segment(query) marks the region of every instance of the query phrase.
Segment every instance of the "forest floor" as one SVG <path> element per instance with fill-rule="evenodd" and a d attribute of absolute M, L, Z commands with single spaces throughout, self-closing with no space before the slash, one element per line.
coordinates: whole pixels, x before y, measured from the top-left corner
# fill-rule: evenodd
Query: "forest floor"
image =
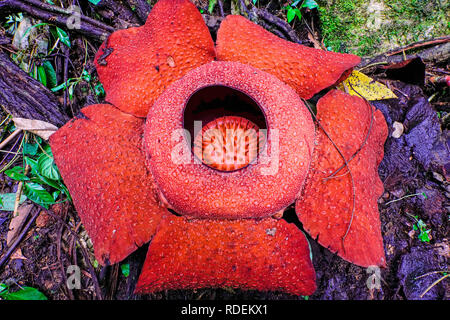
<path fill-rule="evenodd" d="M 372 286 L 367 282 L 376 270 L 359 267 L 347 262 L 310 239 L 318 288 L 314 294 L 308 297 L 293 296 L 278 292 L 245 291 L 234 289 L 171 290 L 145 296 L 134 295 L 133 291 L 146 254 L 147 246 L 142 247 L 119 264 L 103 267 L 95 261 L 90 241 L 71 202 L 63 200 L 51 206 L 51 213 L 27 199 L 21 206 L 31 204 L 29 217 L 37 219 L 23 225 L 20 243 L 0 268 L 0 284 L 14 292 L 26 286 L 36 288 L 50 299 L 132 299 L 255 299 L 303 299 L 408 300 L 413 299 L 448 300 L 450 296 L 448 276 L 450 251 L 449 234 L 450 190 L 449 85 L 439 79 L 450 75 L 448 56 L 443 61 L 437 53 L 439 46 L 448 45 L 449 26 L 444 7 L 431 8 L 426 1 L 414 1 L 414 10 L 427 13 L 420 27 L 411 29 L 413 34 L 422 28 L 428 33 L 423 37 L 396 37 L 395 45 L 385 46 L 369 37 L 355 33 L 338 41 L 339 33 L 349 24 L 341 15 L 351 16 L 352 8 L 358 12 L 364 1 L 333 1 L 328 4 L 318 1 L 318 7 L 301 8 L 302 18 L 296 17 L 290 23 L 298 38 L 305 45 L 356 53 L 364 57 L 361 71 L 390 88 L 399 98 L 372 102 L 385 116 L 390 131 L 385 146 L 385 156 L 378 170 L 386 191 L 378 201 L 387 266 L 380 270 L 379 286 Z M 13 9 L 6 15 L 0 14 L 0 51 L 6 52 L 21 68 L 42 82 L 44 71 L 47 87 L 52 88 L 68 117 L 76 115 L 83 106 L 103 101 L 104 93 L 93 65 L 94 56 L 102 41 L 100 37 L 85 35 L 69 30 L 65 33 L 58 33 L 51 21 L 37 18 L 29 12 Z M 96 6 L 93 1 L 80 4 L 82 13 L 115 29 L 141 25 L 149 7 L 138 1 L 101 0 Z M 36 142 L 28 133 L 22 133 L 2 145 L 0 176 L 0 194 L 14 194 L 18 188 L 18 182 L 4 174 L 7 168 L 24 165 L 23 155 L 38 157 L 36 151 L 31 150 Z M 221 19 L 221 9 L 218 2 L 208 13 L 208 0 L 193 1 L 202 13 L 214 38 Z M 0 213 L 0 260 L 11 247 L 7 242 L 13 211 L 4 209 Z M 287 10 L 285 6 L 296 2 L 257 1 L 257 6 L 286 22 Z M 69 265 L 81 266 L 81 290 L 68 290 L 66 284 L 68 275 L 66 271 Z M 2 109 L 1 142 L 14 131 L 9 114 Z M 222 1 L 224 14 L 241 13 L 238 1 Z M 406 66 L 400 65 L 390 69 L 380 67 L 400 62 L 391 57 L 413 59 Z M 400 122 L 405 132 L 393 136 L 394 128 Z M 293 219 L 295 211 L 291 208 L 285 212 L 286 219 Z M 427 22 L 437 17 L 446 21 L 439 21 L 439 25 L 432 26 Z M 409 1 L 393 1 L 392 6 L 411 5 Z M 69 1 L 53 1 L 61 7 L 68 7 Z M 359 27 L 368 21 L 368 17 L 360 16 Z M 271 32 L 280 26 L 264 23 Z M 47 60 L 52 67 L 41 68 Z M 357 42 L 358 38 L 368 40 L 363 43 Z M 72 79 L 63 86 L 65 79 Z M 246 1 L 249 9 L 252 1 Z M 70 47 L 64 45 L 65 41 L 70 43 Z M 388 60 L 385 64 L 378 62 Z"/>

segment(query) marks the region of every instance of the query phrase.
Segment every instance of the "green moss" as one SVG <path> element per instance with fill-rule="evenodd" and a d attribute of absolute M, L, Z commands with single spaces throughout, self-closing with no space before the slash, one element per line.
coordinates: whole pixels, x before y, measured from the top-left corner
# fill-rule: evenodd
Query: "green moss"
<path fill-rule="evenodd" d="M 331 50 L 341 52 L 348 52 L 364 56 L 372 55 L 414 42 L 450 34 L 450 25 L 449 18 L 450 6 L 448 0 L 333 0 L 329 1 L 318 0 L 322 31 L 325 45 Z"/>

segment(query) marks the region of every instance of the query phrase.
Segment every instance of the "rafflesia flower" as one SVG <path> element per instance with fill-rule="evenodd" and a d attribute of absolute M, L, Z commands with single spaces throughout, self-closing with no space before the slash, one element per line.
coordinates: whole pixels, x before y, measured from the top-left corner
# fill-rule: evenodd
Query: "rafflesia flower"
<path fill-rule="evenodd" d="M 196 7 L 187 0 L 160 0 L 153 8 L 144 26 L 114 32 L 100 48 L 95 60 L 100 79 L 106 91 L 106 104 L 91 105 L 82 109 L 82 116 L 73 119 L 53 135 L 50 140 L 56 162 L 74 200 L 74 204 L 93 243 L 96 259 L 102 264 L 114 264 L 124 259 L 138 247 L 151 241 L 136 292 L 146 293 L 167 289 L 182 289 L 208 287 L 236 287 L 244 289 L 277 290 L 299 295 L 312 294 L 317 286 L 308 243 L 299 227 L 281 218 L 283 210 L 293 203 L 304 230 L 320 243 L 346 260 L 361 266 L 385 266 L 377 201 L 384 189 L 376 171 L 382 158 L 387 129 L 383 115 L 362 99 L 336 90 L 329 91 L 317 102 L 317 122 L 302 101 L 337 83 L 361 60 L 356 56 L 313 49 L 283 40 L 241 16 L 228 16 L 221 24 L 215 45 Z"/>

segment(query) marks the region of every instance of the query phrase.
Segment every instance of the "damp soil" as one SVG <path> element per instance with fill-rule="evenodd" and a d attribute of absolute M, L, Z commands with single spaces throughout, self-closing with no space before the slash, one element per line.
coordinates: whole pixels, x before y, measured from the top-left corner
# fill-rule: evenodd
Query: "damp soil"
<path fill-rule="evenodd" d="M 148 247 L 143 246 L 118 265 L 103 267 L 95 265 L 92 249 L 73 206 L 67 203 L 51 209 L 56 216 L 50 216 L 43 209 L 36 221 L 24 237 L 16 252 L 0 269 L 0 282 L 10 285 L 12 291 L 17 290 L 22 286 L 36 287 L 52 300 L 79 299 L 83 300 L 100 299 L 146 300 L 197 299 L 234 300 L 238 299 L 259 300 L 339 300 L 343 299 L 362 300 L 410 300 L 414 299 L 449 300 L 450 294 L 448 279 L 440 280 L 449 268 L 448 261 L 450 254 L 449 234 L 450 188 L 448 181 L 450 171 L 448 117 L 449 108 L 448 87 L 436 85 L 413 84 L 387 78 L 386 73 L 374 71 L 372 76 L 385 82 L 399 98 L 372 102 L 384 114 L 389 128 L 389 136 L 385 145 L 385 156 L 379 168 L 379 173 L 386 191 L 378 201 L 387 267 L 380 270 L 355 266 L 347 262 L 309 238 L 317 280 L 317 291 L 309 297 L 293 296 L 278 292 L 264 292 L 223 289 L 173 290 L 142 296 L 133 293 Z M 68 290 L 66 285 L 67 277 L 65 270 L 72 264 L 79 265 L 81 269 L 81 290 Z M 11 212 L 0 211 L 0 249 L 1 255 L 7 250 L 6 241 Z M 91 100 L 90 94 L 75 92 L 72 108 L 76 111 Z M 2 173 L 0 177 L 0 189 L 2 193 L 15 192 L 17 186 Z M 313 45 L 301 24 L 295 30 L 307 45 Z M 420 238 L 420 231 L 416 227 L 418 219 L 425 224 L 429 239 Z M 291 208 L 285 212 L 285 219 L 302 227 L 295 217 L 295 211 Z M 392 137 L 395 122 L 403 124 L 404 133 L 398 138 Z M 320 25 L 315 13 L 306 14 L 306 21 Z M 426 69 L 447 68 L 448 60 L 431 66 L 426 65 Z M 82 69 L 82 59 L 73 59 L 74 68 Z M 129 274 L 121 270 L 123 265 L 129 265 Z M 75 39 L 73 51 L 77 52 L 77 43 Z M 435 99 L 430 103 L 429 98 L 434 95 Z M 77 236 L 68 231 L 76 230 Z M 84 248 L 86 255 L 79 249 Z"/>

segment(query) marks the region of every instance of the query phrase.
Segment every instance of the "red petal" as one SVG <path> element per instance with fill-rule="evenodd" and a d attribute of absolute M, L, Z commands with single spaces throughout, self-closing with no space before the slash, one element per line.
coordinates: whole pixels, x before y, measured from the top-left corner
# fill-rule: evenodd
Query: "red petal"
<path fill-rule="evenodd" d="M 95 62 L 100 79 L 107 93 L 106 100 L 117 106 L 120 110 L 145 118 L 149 109 L 164 89 L 174 81 L 180 78 L 190 70 L 213 60 L 215 56 L 215 50 L 213 41 L 200 13 L 194 5 L 187 0 L 160 0 L 153 8 L 144 26 L 114 32 L 98 51 Z"/>
<path fill-rule="evenodd" d="M 336 83 L 345 71 L 352 68 L 360 62 L 360 58 L 354 55 L 338 53 L 315 49 L 283 40 L 241 16 L 230 15 L 221 23 L 217 37 L 217 54 L 218 60 L 242 62 L 273 74 L 286 83 L 293 87 L 302 98 L 309 99 L 316 93 Z"/>
<path fill-rule="evenodd" d="M 385 259 L 381 234 L 377 200 L 383 191 L 383 185 L 378 175 L 377 168 L 383 157 L 383 147 L 387 134 L 387 126 L 381 111 L 377 110 L 373 112 L 374 117 L 370 134 L 365 144 L 355 158 L 348 163 L 353 177 L 355 190 L 355 208 L 351 224 L 353 197 L 351 178 L 345 166 L 334 178 L 323 180 L 345 163 L 342 158 L 321 129 L 318 130 L 317 139 L 318 144 L 314 151 L 312 166 L 302 196 L 296 203 L 296 211 L 306 231 L 313 237 L 318 237 L 318 242 L 348 261 L 363 266 L 376 265 L 385 266 Z M 348 95 L 340 91 L 333 90 L 318 101 L 317 108 L 319 121 L 347 159 L 351 157 L 363 143 L 369 130 L 373 108 L 361 98 Z M 342 239 L 351 225 L 347 236 Z"/>
<path fill-rule="evenodd" d="M 315 273 L 310 258 L 309 247 L 305 237 L 295 225 L 270 218 L 259 220 L 187 220 L 181 217 L 173 217 L 164 221 L 151 243 L 136 290 L 139 293 L 147 293 L 169 289 L 188 289 L 208 287 L 232 287 L 244 289 L 269 290 L 279 290 L 298 295 L 309 295 L 315 291 Z"/>
<path fill-rule="evenodd" d="M 155 198 L 155 190 L 152 183 L 152 178 L 145 168 L 145 159 L 141 149 L 144 120 L 124 113 L 109 105 L 92 105 L 81 110 L 87 118 L 76 119 L 68 123 L 51 136 L 50 141 L 55 161 L 68 188 L 82 222 L 93 242 L 97 260 L 102 264 L 115 263 L 123 259 L 139 246 L 149 241 L 165 210 L 160 208 Z"/>

